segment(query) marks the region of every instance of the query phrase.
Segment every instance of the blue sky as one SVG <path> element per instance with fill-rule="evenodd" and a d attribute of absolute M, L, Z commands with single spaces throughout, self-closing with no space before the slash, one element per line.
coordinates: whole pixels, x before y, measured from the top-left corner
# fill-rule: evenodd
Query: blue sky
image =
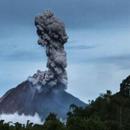
<path fill-rule="evenodd" d="M 36 30 L 34 26 L 34 17 L 38 14 L 42 12 L 47 9 L 51 10 L 65 23 L 69 37 L 69 41 L 66 45 L 66 48 L 68 60 L 68 70 L 69 82 L 67 91 L 71 93 L 86 102 L 90 99 L 93 99 L 102 93 L 109 89 L 115 92 L 119 90 L 120 83 L 124 78 L 130 74 L 130 23 L 130 1 L 128 0 L 70 0 L 27 0 L 29 1 L 23 0 L 0 0 L 0 29 L 1 27 L 0 36 L 0 94 L 1 96 L 9 89 L 16 86 L 18 84 L 27 79 L 28 76 L 36 72 L 37 68 L 38 69 L 46 70 L 46 59 L 44 51 L 41 47 L 37 45 L 37 40 L 38 38 L 35 32 Z"/>

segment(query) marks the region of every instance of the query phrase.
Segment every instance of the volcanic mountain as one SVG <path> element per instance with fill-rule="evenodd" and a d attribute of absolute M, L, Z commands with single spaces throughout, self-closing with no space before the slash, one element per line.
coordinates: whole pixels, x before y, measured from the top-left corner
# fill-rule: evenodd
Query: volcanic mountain
<path fill-rule="evenodd" d="M 48 70 L 44 71 L 37 70 L 39 71 L 32 76 L 31 76 L 25 81 L 19 85 L 17 87 L 10 90 L 1 98 L 0 99 L 0 113 L 5 113 L 12 114 L 17 112 L 18 114 L 33 115 L 36 113 L 39 114 L 40 118 L 43 119 L 51 112 L 58 114 L 59 117 L 64 118 L 65 118 L 71 104 L 74 104 L 78 106 L 85 106 L 86 104 L 81 101 L 65 91 L 68 85 L 68 80 L 66 68 L 67 66 L 67 58 L 66 52 L 64 46 L 68 39 L 67 33 L 66 32 L 64 23 L 56 17 L 54 15 L 51 11 L 46 11 L 41 15 L 35 17 L 35 25 L 37 30 L 38 38 L 39 36 L 38 43 L 40 46 L 44 47 L 46 53 L 47 59 L 47 66 Z"/>
<path fill-rule="evenodd" d="M 5 94 L 0 100 L 0 111 L 1 115 L 3 113 L 12 114 L 17 112 L 19 114 L 32 115 L 32 116 L 36 114 L 36 113 L 41 117 L 39 118 L 43 119 L 51 112 L 57 113 L 58 117 L 65 119 L 68 111 L 71 104 L 74 104 L 78 106 L 83 106 L 83 108 L 86 104 L 70 94 L 63 90 L 58 88 L 55 88 L 48 91 L 43 91 L 39 93 L 39 90 L 33 86 L 31 82 L 27 81 L 26 81 L 22 83 L 15 88 L 10 89 L 9 91 L 5 93 Z"/>

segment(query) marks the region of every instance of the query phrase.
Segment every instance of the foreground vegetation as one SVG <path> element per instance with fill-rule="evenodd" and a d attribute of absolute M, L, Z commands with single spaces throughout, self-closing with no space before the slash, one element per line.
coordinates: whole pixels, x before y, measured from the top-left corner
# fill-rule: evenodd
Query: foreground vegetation
<path fill-rule="evenodd" d="M 4 121 L 0 121 L 0 130 L 130 130 L 130 97 L 128 96 L 123 95 L 120 93 L 118 93 L 113 95 L 112 96 L 111 91 L 107 91 L 105 94 L 101 94 L 95 101 L 90 101 L 88 106 L 84 108 L 78 107 L 74 105 L 71 105 L 70 110 L 67 115 L 67 119 L 64 123 L 59 120 L 55 114 L 51 113 L 50 114 L 46 119 L 43 125 L 40 125 L 31 123 L 28 121 L 26 125 L 23 125 L 19 123 L 12 124 L 11 122 L 7 123 L 4 123 Z"/>

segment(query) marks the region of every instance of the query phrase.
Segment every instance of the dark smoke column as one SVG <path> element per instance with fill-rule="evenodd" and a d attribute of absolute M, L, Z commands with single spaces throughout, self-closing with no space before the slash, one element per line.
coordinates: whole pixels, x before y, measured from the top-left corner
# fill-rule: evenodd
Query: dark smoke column
<path fill-rule="evenodd" d="M 64 23 L 62 22 L 57 18 L 54 15 L 51 11 L 46 11 L 41 15 L 37 16 L 35 19 L 35 25 L 37 29 L 37 33 L 39 37 L 38 44 L 45 48 L 46 50 L 46 54 L 48 59 L 47 64 L 48 70 L 46 71 L 39 71 L 31 78 L 34 78 L 33 81 L 34 84 L 37 84 L 49 87 L 61 87 L 65 89 L 67 86 L 67 75 L 66 70 L 67 64 L 66 53 L 64 49 L 64 45 L 67 41 L 68 37 L 66 33 Z M 36 80 L 34 82 L 34 79 L 38 79 Z"/>

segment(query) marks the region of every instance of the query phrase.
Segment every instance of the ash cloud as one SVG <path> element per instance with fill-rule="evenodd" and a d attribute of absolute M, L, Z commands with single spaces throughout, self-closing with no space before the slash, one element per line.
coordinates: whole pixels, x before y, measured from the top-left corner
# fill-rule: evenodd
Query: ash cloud
<path fill-rule="evenodd" d="M 41 15 L 37 16 L 35 19 L 35 25 L 37 29 L 37 33 L 39 37 L 38 44 L 45 48 L 46 52 L 47 60 L 47 64 L 48 70 L 46 71 L 42 71 L 38 70 L 36 74 L 35 74 L 31 77 L 29 77 L 29 81 L 33 83 L 34 85 L 39 86 L 37 85 L 43 86 L 42 88 L 46 87 L 47 86 L 49 88 L 58 87 L 64 89 L 67 87 L 67 71 L 66 73 L 67 62 L 66 53 L 64 49 L 64 44 L 67 42 L 68 38 L 68 37 L 65 30 L 65 26 L 63 22 L 62 22 L 56 17 L 54 15 L 51 11 L 46 11 Z"/>

